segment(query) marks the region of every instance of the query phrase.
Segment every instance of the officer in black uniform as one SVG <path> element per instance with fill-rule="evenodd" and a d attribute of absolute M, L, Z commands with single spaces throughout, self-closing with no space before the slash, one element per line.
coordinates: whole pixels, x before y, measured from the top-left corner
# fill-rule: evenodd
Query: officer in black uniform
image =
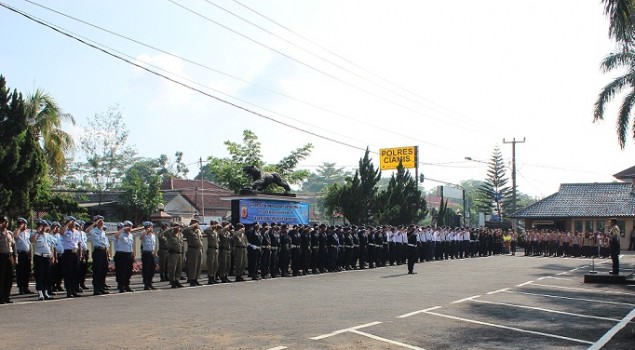
<path fill-rule="evenodd" d="M 354 269 L 352 265 L 353 265 L 354 244 L 353 239 L 353 235 L 351 232 L 350 227 L 346 226 L 343 228 L 344 238 L 343 245 L 346 248 L 344 262 L 344 269 L 349 270 Z"/>
<path fill-rule="evenodd" d="M 383 225 L 381 233 L 382 237 L 382 247 L 383 245 L 382 255 L 381 266 L 384 267 L 387 265 L 389 257 L 389 247 L 387 231 L 388 227 L 384 226 Z"/>
<path fill-rule="evenodd" d="M 325 226 L 325 224 L 321 224 L 315 229 L 311 232 L 310 236 L 311 242 L 310 241 L 311 247 L 311 269 L 313 274 L 319 274 L 319 240 L 320 232 Z"/>
<path fill-rule="evenodd" d="M 383 245 L 384 241 L 383 240 L 382 231 L 381 227 L 378 226 L 375 231 L 374 235 L 375 251 L 375 266 L 378 267 L 382 266 L 383 254 Z"/>
<path fill-rule="evenodd" d="M 361 265 L 361 262 L 359 262 L 360 252 L 360 242 L 359 237 L 356 231 L 355 232 L 356 228 L 354 226 L 349 228 L 350 232 L 349 232 L 352 240 L 353 246 L 351 258 L 350 265 L 352 269 L 357 269 L 358 267 L 358 261 Z"/>
<path fill-rule="evenodd" d="M 407 230 L 407 237 L 408 241 L 407 245 L 408 253 L 408 274 L 417 274 L 414 271 L 414 265 L 416 261 L 417 257 L 417 236 L 416 231 L 414 225 L 410 225 Z"/>
<path fill-rule="evenodd" d="M 301 236 L 300 232 L 301 228 L 294 225 L 289 232 L 291 248 L 291 256 L 292 276 L 300 276 L 301 257 L 302 259 L 301 248 Z"/>
<path fill-rule="evenodd" d="M 337 266 L 339 245 L 339 239 L 335 230 L 335 226 L 330 226 L 328 232 L 327 237 L 328 259 L 328 268 L 329 272 L 338 272 Z"/>
<path fill-rule="evenodd" d="M 280 226 L 273 224 L 269 232 L 269 238 L 271 246 L 270 272 L 272 278 L 276 278 L 279 274 L 279 265 L 280 243 Z"/>
<path fill-rule="evenodd" d="M 357 233 L 359 241 L 359 261 L 360 269 L 365 269 L 366 265 L 366 258 L 367 254 L 368 238 L 365 227 L 361 226 L 359 228 Z M 355 229 L 355 227 L 352 228 Z"/>
<path fill-rule="evenodd" d="M 347 248 L 344 242 L 344 240 L 345 242 L 343 229 L 338 225 L 339 226 L 336 226 L 335 232 L 338 238 L 339 243 L 340 242 L 338 254 L 338 260 L 336 269 L 339 271 L 343 270 L 345 267 L 345 259 L 347 252 Z"/>
<path fill-rule="evenodd" d="M 290 254 L 289 248 L 290 244 L 290 239 L 288 229 L 288 224 L 283 224 L 280 231 L 280 253 L 279 258 L 281 274 L 282 277 L 288 277 L 289 272 Z"/>
<path fill-rule="evenodd" d="M 307 226 L 302 230 L 301 235 L 301 256 L 302 254 L 301 263 L 302 275 L 306 275 L 309 273 L 311 262 L 311 232 L 315 229 Z"/>
<path fill-rule="evenodd" d="M 270 228 L 268 224 L 264 223 L 261 229 L 262 242 L 261 249 L 262 254 L 261 259 L 260 270 L 261 274 L 261 278 L 265 279 L 270 277 L 270 273 L 271 255 L 272 254 L 271 247 Z"/>
<path fill-rule="evenodd" d="M 368 241 L 367 246 L 367 253 L 366 260 L 368 263 L 368 268 L 375 268 L 376 251 L 375 236 L 375 232 L 373 228 L 372 227 L 368 227 L 366 232 L 367 232 Z"/>
<path fill-rule="evenodd" d="M 326 226 L 320 228 L 319 239 L 319 247 L 320 263 L 319 267 L 321 274 L 327 271 L 329 257 L 328 256 L 327 235 Z"/>
<path fill-rule="evenodd" d="M 260 232 L 260 225 L 256 223 L 249 228 L 246 232 L 247 240 L 248 238 L 248 260 L 247 258 L 249 276 L 254 280 L 258 280 L 260 279 L 258 275 L 261 259 L 261 254 L 262 236 Z"/>

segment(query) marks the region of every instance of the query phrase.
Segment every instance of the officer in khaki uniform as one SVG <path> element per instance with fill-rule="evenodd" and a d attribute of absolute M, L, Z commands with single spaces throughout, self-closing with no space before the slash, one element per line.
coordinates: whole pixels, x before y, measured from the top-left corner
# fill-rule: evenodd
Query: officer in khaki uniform
<path fill-rule="evenodd" d="M 204 232 L 207 238 L 207 261 L 208 284 L 214 284 L 218 282 L 216 278 L 217 271 L 219 266 L 218 262 L 219 248 L 219 235 L 220 225 L 215 221 L 211 221 L 210 226 L 206 228 Z"/>
<path fill-rule="evenodd" d="M 158 250 L 157 254 L 158 254 L 159 265 L 160 277 L 160 282 L 168 281 L 167 271 L 168 251 L 167 244 L 167 240 L 164 235 L 164 233 L 168 228 L 168 224 L 164 222 L 161 226 L 161 231 L 157 234 Z"/>
<path fill-rule="evenodd" d="M 219 267 L 218 274 L 222 283 L 229 283 L 228 275 L 229 275 L 231 267 L 231 251 L 232 229 L 231 225 L 228 222 L 224 221 L 221 228 L 218 231 L 218 243 L 219 247 L 218 256 L 218 261 Z"/>
<path fill-rule="evenodd" d="M 236 277 L 235 280 L 237 282 L 245 281 L 242 276 L 247 265 L 247 250 L 248 240 L 245 231 L 244 225 L 240 223 L 236 224 L 236 229 L 232 236 L 232 240 L 234 257 L 234 272 Z"/>
<path fill-rule="evenodd" d="M 167 242 L 168 253 L 167 274 L 172 288 L 179 288 L 183 287 L 179 281 L 182 269 L 182 261 L 183 237 L 181 232 L 181 227 L 177 222 L 173 222 L 170 229 L 164 231 L 163 234 Z"/>
<path fill-rule="evenodd" d="M 188 247 L 186 256 L 188 281 L 191 286 L 198 286 L 202 285 L 198 281 L 201 273 L 202 253 L 202 243 L 203 234 L 199 227 L 199 221 L 196 219 L 192 219 L 189 226 L 183 230 L 183 236 L 187 239 Z"/>

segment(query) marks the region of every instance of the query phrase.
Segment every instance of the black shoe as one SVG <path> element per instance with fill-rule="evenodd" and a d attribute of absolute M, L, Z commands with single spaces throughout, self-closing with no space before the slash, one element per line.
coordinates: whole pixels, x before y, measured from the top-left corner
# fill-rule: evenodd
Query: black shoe
<path fill-rule="evenodd" d="M 120 293 L 125 293 L 125 290 L 122 288 L 121 288 L 117 291 Z"/>
<path fill-rule="evenodd" d="M 181 283 L 177 281 L 176 284 L 177 288 L 183 288 L 184 287 Z"/>
<path fill-rule="evenodd" d="M 609 274 L 618 275 L 619 275 L 619 272 L 610 271 Z"/>
<path fill-rule="evenodd" d="M 127 286 L 123 289 L 127 292 L 133 292 L 135 291 L 128 286 Z"/>
<path fill-rule="evenodd" d="M 145 287 L 144 285 L 144 290 L 150 290 L 150 288 L 147 284 Z"/>
<path fill-rule="evenodd" d="M 202 284 L 198 281 L 194 281 L 195 285 L 198 286 L 202 286 Z"/>
<path fill-rule="evenodd" d="M 79 286 L 76 290 L 76 293 L 82 293 L 85 291 L 80 287 Z"/>
<path fill-rule="evenodd" d="M 103 289 L 108 290 L 110 289 L 110 286 L 105 284 Z"/>
<path fill-rule="evenodd" d="M 73 294 L 69 293 L 67 293 L 67 298 L 74 298 L 75 296 Z"/>
<path fill-rule="evenodd" d="M 45 293 L 44 298 L 46 300 L 50 300 L 55 299 L 53 296 L 47 295 Z"/>
<path fill-rule="evenodd" d="M 94 296 L 98 296 L 103 294 L 101 291 L 97 290 L 96 289 L 93 293 Z"/>
<path fill-rule="evenodd" d="M 85 284 L 81 284 L 80 286 L 81 288 L 86 290 L 89 289 Z"/>
<path fill-rule="evenodd" d="M 99 293 L 104 294 L 110 294 L 110 292 L 104 289 L 103 289 L 99 291 L 101 292 Z"/>
<path fill-rule="evenodd" d="M 81 297 L 81 296 L 75 293 L 76 294 L 72 294 L 74 298 L 75 297 L 76 298 Z"/>
<path fill-rule="evenodd" d="M 151 290 L 156 290 L 159 288 L 154 287 L 152 284 L 149 286 Z"/>
<path fill-rule="evenodd" d="M 11 301 L 13 300 L 7 299 L 3 302 L 8 304 L 12 304 L 15 302 Z"/>
<path fill-rule="evenodd" d="M 413 271 L 409 271 L 408 274 L 417 274 L 417 273 Z"/>

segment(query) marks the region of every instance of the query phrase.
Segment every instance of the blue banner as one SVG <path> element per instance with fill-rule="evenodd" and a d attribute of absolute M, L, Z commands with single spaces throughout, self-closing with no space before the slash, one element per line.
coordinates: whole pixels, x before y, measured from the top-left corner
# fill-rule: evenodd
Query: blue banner
<path fill-rule="evenodd" d="M 270 223 L 302 224 L 309 224 L 309 204 L 304 202 L 269 200 L 242 199 L 239 201 L 240 217 L 239 222 L 244 224 L 263 223 L 265 222 Z"/>

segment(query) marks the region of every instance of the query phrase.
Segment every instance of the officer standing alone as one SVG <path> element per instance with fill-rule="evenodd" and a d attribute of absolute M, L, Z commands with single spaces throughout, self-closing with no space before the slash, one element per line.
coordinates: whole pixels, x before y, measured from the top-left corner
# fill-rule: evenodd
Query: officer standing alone
<path fill-rule="evenodd" d="M 610 255 L 612 260 L 612 271 L 608 272 L 611 274 L 615 274 L 615 275 L 619 274 L 619 265 L 620 243 L 620 229 L 618 225 L 616 219 L 610 219 L 609 236 L 610 251 Z"/>

